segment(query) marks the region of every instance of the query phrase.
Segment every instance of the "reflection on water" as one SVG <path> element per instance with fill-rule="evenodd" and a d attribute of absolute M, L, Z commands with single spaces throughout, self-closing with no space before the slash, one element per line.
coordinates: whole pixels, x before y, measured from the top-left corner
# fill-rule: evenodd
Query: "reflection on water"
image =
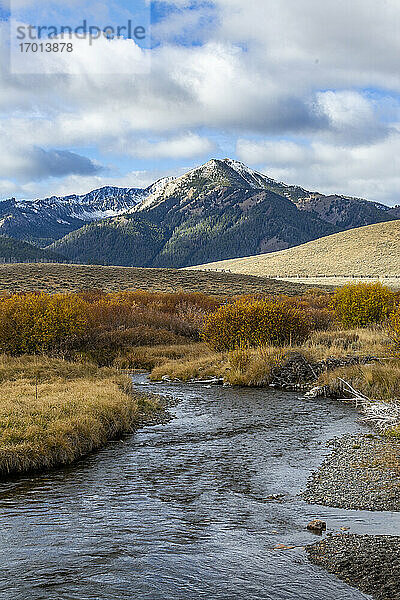
<path fill-rule="evenodd" d="M 167 392 L 182 400 L 172 411 L 175 417 L 170 423 L 144 429 L 123 441 L 115 442 L 102 451 L 69 469 L 0 484 L 0 529 L 1 535 L 0 598 L 10 600 L 198 600 L 203 598 L 207 600 L 344 600 L 368 598 L 308 562 L 301 546 L 316 539 L 304 529 L 311 517 L 321 517 L 328 521 L 328 531 L 348 525 L 356 533 L 392 533 L 400 528 L 399 515 L 347 511 L 306 505 L 298 496 L 310 472 L 320 463 L 327 452 L 325 442 L 336 435 L 361 430 L 351 409 L 334 402 L 309 400 L 300 402 L 295 394 L 270 391 L 171 385 L 147 385 L 144 377 L 134 377 L 135 383 L 151 390 Z M 278 544 L 295 545 L 295 550 L 272 550 Z"/>

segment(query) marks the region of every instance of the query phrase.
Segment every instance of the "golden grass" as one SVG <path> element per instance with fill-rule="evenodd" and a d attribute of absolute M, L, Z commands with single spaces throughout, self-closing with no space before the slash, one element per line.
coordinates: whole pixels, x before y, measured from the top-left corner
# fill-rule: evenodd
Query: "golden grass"
<path fill-rule="evenodd" d="M 171 379 L 178 379 L 185 382 L 191 379 L 205 379 L 214 377 L 223 378 L 229 383 L 233 385 L 253 387 L 261 387 L 269 383 L 272 369 L 279 364 L 290 347 L 279 348 L 273 346 L 251 349 L 241 349 L 230 352 L 216 352 L 210 349 L 204 344 L 198 344 L 192 346 L 186 356 L 162 361 L 152 371 L 150 376 L 151 380 L 160 380 L 164 375 L 168 375 Z"/>
<path fill-rule="evenodd" d="M 328 385 L 339 392 L 340 386 L 339 377 L 350 383 L 353 387 L 372 400 L 382 400 L 400 402 L 400 361 L 396 360 L 388 360 L 381 363 L 374 363 L 367 365 L 344 367 L 322 374 L 318 383 L 320 385 Z"/>
<path fill-rule="evenodd" d="M 167 362 L 174 361 L 191 359 L 209 351 L 203 343 L 189 343 L 187 344 L 151 346 L 138 346 L 125 353 L 121 356 L 115 359 L 114 366 L 123 370 L 140 370 L 149 371 Z"/>
<path fill-rule="evenodd" d="M 101 447 L 110 439 L 133 430 L 142 417 L 144 399 L 135 396 L 129 392 L 131 385 L 129 378 L 108 369 L 97 369 L 93 366 L 75 364 L 44 358 L 24 357 L 15 359 L 2 356 L 0 363 L 0 475 L 7 475 L 45 469 L 68 464 Z"/>
<path fill-rule="evenodd" d="M 344 367 L 327 372 L 321 375 L 317 385 L 328 385 L 333 393 L 340 397 L 342 390 L 342 384 L 339 378 L 344 380 L 349 383 L 357 390 L 373 401 L 384 401 L 388 403 L 396 404 L 400 403 L 400 360 L 393 359 L 385 361 L 381 363 L 373 363 L 369 365 L 364 365 Z M 385 432 L 387 436 L 400 441 L 400 427 L 395 427 Z M 393 459 L 397 469 L 400 470 L 400 460 L 399 449 L 396 445 L 396 452 L 394 456 L 391 449 L 390 455 Z M 384 459 L 387 461 L 388 457 L 380 457 L 380 461 Z"/>
<path fill-rule="evenodd" d="M 37 291 L 49 293 L 61 293 L 78 292 L 84 289 L 101 289 L 107 292 L 118 292 L 126 290 L 144 290 L 152 292 L 201 292 L 212 295 L 221 295 L 234 296 L 244 294 L 300 294 L 311 287 L 307 285 L 279 282 L 266 278 L 227 273 L 205 272 L 194 273 L 186 270 L 162 269 L 152 269 L 129 267 L 71 265 L 55 264 L 2 264 L 0 268 L 0 293 L 28 292 Z"/>
<path fill-rule="evenodd" d="M 95 365 L 84 363 L 73 363 L 52 358 L 45 356 L 29 357 L 25 356 L 17 357 L 12 357 L 5 355 L 0 355 L 0 383 L 20 379 L 24 379 L 33 382 L 37 379 L 41 382 L 57 379 L 64 381 L 80 378 L 92 378 L 112 374 L 116 372 L 108 368 L 99 370 Z"/>
<path fill-rule="evenodd" d="M 293 248 L 268 254 L 211 263 L 189 268 L 200 269 L 229 270 L 233 273 L 237 273 L 267 277 L 316 277 L 321 276 L 344 277 L 400 277 L 400 220 L 353 229 L 324 237 Z"/>
<path fill-rule="evenodd" d="M 374 328 L 341 329 L 326 331 L 314 332 L 303 346 L 303 349 L 310 353 L 312 358 L 316 360 L 321 360 L 331 357 L 340 357 L 351 354 L 352 355 L 383 357 L 391 356 L 391 341 L 387 332 L 384 328 L 378 326 Z"/>
<path fill-rule="evenodd" d="M 259 348 L 241 349 L 230 352 L 215 352 L 205 344 L 192 344 L 176 346 L 144 347 L 135 349 L 133 356 L 126 357 L 128 369 L 132 362 L 136 367 L 151 370 L 151 379 L 160 380 L 164 375 L 183 381 L 214 377 L 222 377 L 233 385 L 261 387 L 269 384 L 272 370 L 284 361 L 286 355 L 291 352 L 301 353 L 310 361 L 320 361 L 332 357 L 336 358 L 350 355 L 386 357 L 390 354 L 390 339 L 383 328 L 376 327 L 370 329 L 334 330 L 323 332 L 314 332 L 307 341 L 300 345 L 276 346 L 272 345 Z"/>
<path fill-rule="evenodd" d="M 228 371 L 227 356 L 222 353 L 217 353 L 210 350 L 205 346 L 202 346 L 201 353 L 197 352 L 191 352 L 183 358 L 164 361 L 153 369 L 150 376 L 152 380 L 160 380 L 165 374 L 174 379 L 178 379 L 182 381 L 187 381 L 192 378 L 201 379 L 217 376 L 221 377 L 226 376 Z"/>

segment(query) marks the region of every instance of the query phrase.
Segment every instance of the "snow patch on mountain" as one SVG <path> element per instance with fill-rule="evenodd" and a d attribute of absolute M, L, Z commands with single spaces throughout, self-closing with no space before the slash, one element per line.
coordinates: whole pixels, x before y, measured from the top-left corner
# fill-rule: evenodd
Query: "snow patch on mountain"
<path fill-rule="evenodd" d="M 145 191 L 147 196 L 143 202 L 132 210 L 132 212 L 141 211 L 158 206 L 162 202 L 169 198 L 176 197 L 186 201 L 187 200 L 199 198 L 213 189 L 219 187 L 233 187 L 245 189 L 270 189 L 271 185 L 276 184 L 274 180 L 263 174 L 248 167 L 243 163 L 230 159 L 212 159 L 205 164 L 195 168 L 177 178 L 172 177 L 163 179 Z"/>

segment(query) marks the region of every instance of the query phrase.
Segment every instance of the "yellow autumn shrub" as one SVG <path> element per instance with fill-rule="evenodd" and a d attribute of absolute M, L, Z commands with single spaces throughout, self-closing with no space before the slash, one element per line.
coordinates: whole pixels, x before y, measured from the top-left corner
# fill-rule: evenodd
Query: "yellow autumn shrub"
<path fill-rule="evenodd" d="M 28 294 L 24 295 L 16 295 L 0 300 L 0 351 L 6 353 L 14 355 L 26 353 L 36 353 L 54 349 L 62 345 L 67 345 L 69 341 L 84 333 L 87 325 L 86 306 L 85 302 L 76 296 L 60 294 L 53 295 L 39 294 Z"/>
<path fill-rule="evenodd" d="M 398 306 L 396 310 L 392 314 L 389 323 L 389 335 L 392 341 L 394 349 L 396 353 L 400 353 L 400 306 Z"/>
<path fill-rule="evenodd" d="M 228 350 L 233 350 L 237 348 L 262 346 L 268 344 L 282 345 L 288 343 L 302 341 L 309 335 L 309 325 L 307 319 L 297 310 L 289 306 L 283 302 L 267 300 L 256 300 L 246 299 L 221 306 L 206 319 L 202 332 L 202 339 L 212 348 L 219 351 Z"/>
<path fill-rule="evenodd" d="M 349 284 L 335 291 L 332 303 L 338 320 L 344 325 L 348 327 L 367 327 L 372 324 L 381 322 L 387 319 L 393 310 L 395 302 L 395 296 L 388 288 L 379 283 L 360 283 L 356 284 Z"/>

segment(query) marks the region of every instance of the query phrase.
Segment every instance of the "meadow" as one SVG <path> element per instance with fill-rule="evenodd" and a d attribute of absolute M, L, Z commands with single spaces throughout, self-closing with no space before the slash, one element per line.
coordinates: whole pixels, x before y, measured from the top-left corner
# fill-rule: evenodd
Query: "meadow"
<path fill-rule="evenodd" d="M 400 256 L 398 251 L 400 239 L 400 220 L 396 220 L 352 229 L 334 234 L 291 248 L 271 253 L 211 263 L 189 269 L 200 269 L 229 270 L 233 273 L 239 273 L 257 276 L 287 278 L 297 278 L 308 283 L 321 284 L 340 285 L 340 281 L 351 279 L 370 278 L 379 278 L 391 281 L 398 287 L 400 270 Z"/>
<path fill-rule="evenodd" d="M 231 296 L 243 294 L 272 293 L 301 294 L 312 286 L 296 283 L 289 283 L 263 277 L 225 272 L 200 271 L 194 273 L 190 271 L 171 269 L 152 269 L 129 267 L 78 265 L 51 263 L 35 264 L 15 263 L 13 264 L 0 264 L 0 294 L 19 292 L 69 293 L 89 289 L 100 289 L 106 292 L 116 292 L 128 290 L 143 290 L 162 293 L 187 292 L 200 292 L 212 295 L 224 295 Z"/>
<path fill-rule="evenodd" d="M 262 293 L 236 296 L 212 295 L 196 292 L 163 293 L 144 291 L 107 292 L 95 289 L 65 294 L 25 293 L 7 294 L 0 298 L 0 441 L 0 473 L 5 475 L 49 468 L 70 463 L 105 444 L 111 438 L 132 431 L 141 421 L 159 409 L 157 404 L 132 392 L 131 379 L 122 373 L 140 370 L 148 372 L 153 380 L 168 378 L 185 382 L 194 379 L 222 378 L 231 385 L 262 387 L 273 384 L 277 374 L 294 356 L 317 369 L 322 360 L 332 365 L 319 371 L 314 383 L 334 388 L 339 376 L 373 399 L 398 402 L 400 397 L 399 355 L 400 351 L 400 295 L 377 283 L 349 285 L 334 292 L 312 289 L 300 295 Z M 371 360 L 336 365 L 333 359 L 371 358 Z M 304 384 L 301 371 L 295 384 Z"/>
<path fill-rule="evenodd" d="M 152 417 L 160 408 L 154 400 L 133 393 L 129 378 L 111 369 L 99 369 L 94 365 L 68 362 L 43 356 L 32 356 L 12 357 L 3 355 L 0 359 L 0 473 L 2 477 L 34 471 L 40 471 L 69 464 L 100 448 L 108 441 L 133 431 L 140 423 Z"/>

